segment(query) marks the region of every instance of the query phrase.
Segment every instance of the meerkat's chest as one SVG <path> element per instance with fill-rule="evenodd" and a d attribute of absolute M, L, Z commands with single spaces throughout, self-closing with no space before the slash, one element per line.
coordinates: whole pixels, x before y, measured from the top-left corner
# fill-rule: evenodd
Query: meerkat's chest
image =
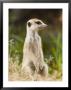
<path fill-rule="evenodd" d="M 33 38 L 35 37 L 29 37 L 31 38 L 26 38 L 26 40 L 24 46 L 24 55 L 27 59 L 26 55 L 28 55 L 28 58 L 32 58 L 31 59 L 40 57 L 41 55 L 42 48 L 41 45 L 41 38 L 39 37 Z"/>
<path fill-rule="evenodd" d="M 40 38 L 37 37 L 37 38 L 32 39 L 31 37 L 29 44 L 30 48 L 33 53 L 38 53 L 38 50 L 39 52 L 41 41 L 40 43 Z"/>

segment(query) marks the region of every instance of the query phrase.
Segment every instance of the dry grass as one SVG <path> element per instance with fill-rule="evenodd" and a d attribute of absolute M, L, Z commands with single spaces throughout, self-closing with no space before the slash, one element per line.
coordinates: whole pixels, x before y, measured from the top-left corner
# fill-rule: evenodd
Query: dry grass
<path fill-rule="evenodd" d="M 10 76 L 7 78 L 11 81 L 31 81 L 32 80 L 31 77 L 30 78 L 27 72 L 26 74 L 24 70 L 22 73 L 21 67 L 21 63 L 20 66 L 18 60 L 14 61 L 13 60 L 11 57 L 9 60 L 9 71 L 8 75 Z M 61 75 L 62 74 L 57 71 L 55 69 L 53 73 L 48 75 L 48 78 L 43 79 L 45 78 L 38 76 L 40 75 L 37 75 L 37 79 L 40 81 L 43 80 L 52 81 L 61 80 L 61 76 L 60 78 Z"/>

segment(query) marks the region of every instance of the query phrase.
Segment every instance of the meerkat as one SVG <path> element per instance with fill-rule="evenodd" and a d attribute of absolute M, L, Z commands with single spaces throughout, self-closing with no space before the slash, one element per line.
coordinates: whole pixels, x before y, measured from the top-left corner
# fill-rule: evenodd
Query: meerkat
<path fill-rule="evenodd" d="M 48 74 L 48 67 L 46 63 L 45 64 L 44 59 L 42 47 L 41 37 L 39 36 L 38 31 L 43 30 L 45 30 L 46 29 L 48 25 L 47 25 L 40 20 L 41 19 L 33 18 L 35 19 L 30 19 L 27 23 L 27 31 L 25 40 L 24 45 L 23 52 L 23 56 L 22 69 L 24 69 L 29 75 L 33 80 L 38 80 L 36 75 L 39 74 L 41 76 L 42 76 L 46 77 Z"/>

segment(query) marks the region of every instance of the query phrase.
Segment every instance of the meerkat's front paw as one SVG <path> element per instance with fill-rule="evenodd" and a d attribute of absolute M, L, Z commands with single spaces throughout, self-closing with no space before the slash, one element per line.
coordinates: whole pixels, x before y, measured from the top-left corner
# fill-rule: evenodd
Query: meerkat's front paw
<path fill-rule="evenodd" d="M 39 66 L 39 70 L 42 70 L 44 68 L 44 64 L 40 62 Z"/>
<path fill-rule="evenodd" d="M 48 67 L 45 63 L 42 68 L 40 68 L 38 73 L 42 75 L 47 76 L 48 72 Z"/>

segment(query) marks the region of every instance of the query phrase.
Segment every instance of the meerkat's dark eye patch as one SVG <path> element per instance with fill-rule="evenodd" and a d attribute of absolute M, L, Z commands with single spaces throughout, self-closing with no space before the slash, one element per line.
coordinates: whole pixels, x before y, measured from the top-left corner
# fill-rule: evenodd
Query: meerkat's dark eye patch
<path fill-rule="evenodd" d="M 34 22 L 39 25 L 41 24 L 43 24 L 39 21 Z"/>
<path fill-rule="evenodd" d="M 31 23 L 29 22 L 28 21 L 28 26 L 31 27 Z"/>

